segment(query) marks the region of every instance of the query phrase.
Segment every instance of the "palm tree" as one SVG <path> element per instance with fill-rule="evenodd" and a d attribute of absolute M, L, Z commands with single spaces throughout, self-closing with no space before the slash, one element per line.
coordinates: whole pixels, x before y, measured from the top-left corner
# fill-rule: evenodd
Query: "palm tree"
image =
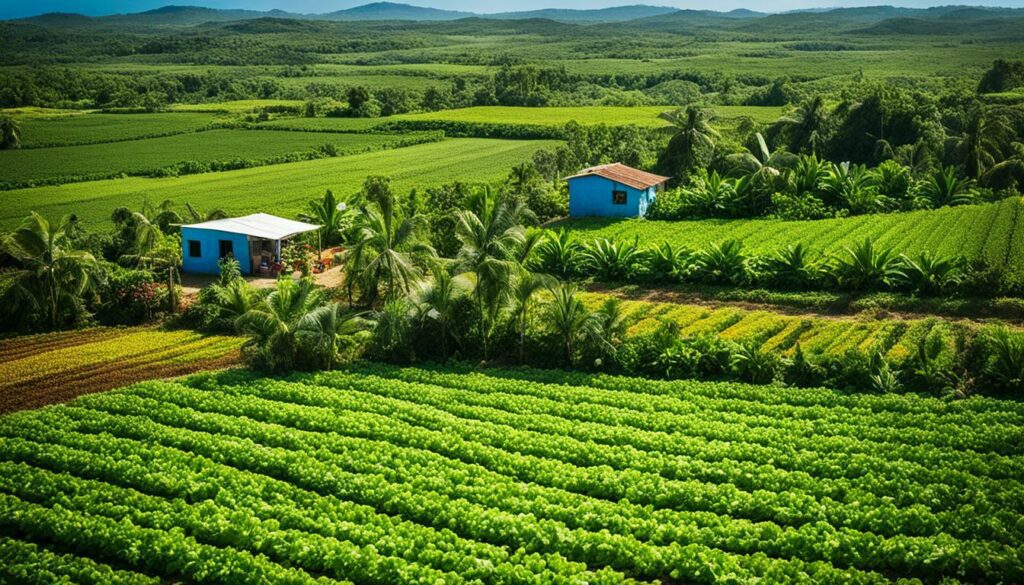
<path fill-rule="evenodd" d="M 521 364 L 525 363 L 525 341 L 529 312 L 538 293 L 545 288 L 550 288 L 555 282 L 552 277 L 542 274 L 532 273 L 520 267 L 514 278 L 510 293 L 512 321 L 517 324 L 519 337 L 519 360 Z"/>
<path fill-rule="evenodd" d="M 41 316 L 53 331 L 59 327 L 62 313 L 67 310 L 76 311 L 80 309 L 82 295 L 93 287 L 101 276 L 95 258 L 87 252 L 76 249 L 67 234 L 72 222 L 70 215 L 63 217 L 59 222 L 53 223 L 33 211 L 12 234 L 4 240 L 4 250 L 20 264 L 20 268 L 11 274 L 12 292 L 18 299 L 26 301 L 31 311 Z"/>
<path fill-rule="evenodd" d="M 824 145 L 825 130 L 830 116 L 822 95 L 816 95 L 809 100 L 804 102 L 792 112 L 776 121 L 776 125 L 786 131 L 790 137 L 789 146 L 793 152 L 808 152 L 812 155 L 820 153 Z"/>
<path fill-rule="evenodd" d="M 876 250 L 870 238 L 865 240 L 854 248 L 845 248 L 846 254 L 840 258 L 836 271 L 840 284 L 854 290 L 861 290 L 873 287 L 886 286 L 893 286 L 907 279 L 901 260 L 892 249 Z"/>
<path fill-rule="evenodd" d="M 1008 117 L 999 110 L 986 108 L 977 103 L 969 111 L 962 132 L 954 140 L 954 151 L 963 165 L 966 175 L 978 179 L 991 167 L 1000 162 L 1004 145 L 1008 144 L 1015 134 L 1013 127 Z"/>
<path fill-rule="evenodd" d="M 621 298 L 609 297 L 592 316 L 593 326 L 587 329 L 602 361 L 599 365 L 603 364 L 603 360 L 614 355 L 620 345 L 625 339 L 631 321 L 623 309 Z"/>
<path fill-rule="evenodd" d="M 581 339 L 588 335 L 588 329 L 592 330 L 596 323 L 587 311 L 582 302 L 576 295 L 577 291 L 574 285 L 566 284 L 560 284 L 550 289 L 553 299 L 549 304 L 546 316 L 548 324 L 560 339 L 564 353 L 564 365 L 571 365 L 577 344 Z"/>
<path fill-rule="evenodd" d="M 973 202 L 976 196 L 972 188 L 974 183 L 972 180 L 958 177 L 954 168 L 950 166 L 932 173 L 926 180 L 920 188 L 920 193 L 931 207 L 937 208 L 939 207 L 966 204 Z"/>
<path fill-rule="evenodd" d="M 781 175 L 783 169 L 793 166 L 799 158 L 795 155 L 784 150 L 779 150 L 771 152 L 762 134 L 758 132 L 755 136 L 757 143 L 757 148 L 746 152 L 732 154 L 726 157 L 733 169 L 745 174 L 753 175 L 758 182 L 769 185 L 773 180 Z"/>
<path fill-rule="evenodd" d="M 186 203 L 186 207 L 190 220 L 194 223 L 200 223 L 227 218 L 228 216 L 226 212 L 220 208 L 216 208 L 207 212 L 202 212 L 193 207 L 191 203 Z"/>
<path fill-rule="evenodd" d="M 509 284 L 517 265 L 516 260 L 525 241 L 525 229 L 522 224 L 523 219 L 522 208 L 508 205 L 494 198 L 489 189 L 483 189 L 470 204 L 473 209 L 458 210 L 457 215 L 456 236 L 462 245 L 455 260 L 462 270 L 472 273 L 474 294 L 478 310 L 479 330 L 483 347 L 484 359 L 489 359 L 489 337 L 495 321 L 509 294 Z"/>
<path fill-rule="evenodd" d="M 302 316 L 296 324 L 295 335 L 298 345 L 310 361 L 310 366 L 317 369 L 323 368 L 329 370 L 333 369 L 338 353 L 340 340 L 365 328 L 365 321 L 359 314 L 343 311 L 337 303 L 331 303 L 312 310 Z"/>
<path fill-rule="evenodd" d="M 828 166 L 814 155 L 800 155 L 791 169 L 787 173 L 787 182 L 790 190 L 797 195 L 813 194 L 818 192 L 822 181 L 828 174 Z"/>
<path fill-rule="evenodd" d="M 668 170 L 679 176 L 685 176 L 698 162 L 702 153 L 714 151 L 715 139 L 719 137 L 718 132 L 710 126 L 708 110 L 694 106 L 689 106 L 685 110 L 681 109 L 663 113 L 659 116 L 670 123 L 664 130 L 672 135 L 665 153 Z"/>
<path fill-rule="evenodd" d="M 356 226 L 354 244 L 343 256 L 346 266 L 347 284 L 350 288 L 357 281 L 369 305 L 374 303 L 383 285 L 385 292 L 385 301 L 393 299 L 400 293 L 408 293 L 422 276 L 421 259 L 435 255 L 433 249 L 420 239 L 420 229 L 424 224 L 424 217 L 419 215 L 406 216 L 396 203 L 394 195 L 389 188 L 373 197 L 369 203 L 360 206 Z"/>
<path fill-rule="evenodd" d="M 546 239 L 538 245 L 537 254 L 542 270 L 563 278 L 568 277 L 573 271 L 582 248 L 570 231 L 564 228 L 560 228 L 556 231 L 546 231 Z"/>
<path fill-rule="evenodd" d="M 20 148 L 21 144 L 21 129 L 20 124 L 16 119 L 5 116 L 0 118 L 0 150 L 7 149 L 13 149 Z"/>
<path fill-rule="evenodd" d="M 211 304 L 216 307 L 222 319 L 233 321 L 253 308 L 259 299 L 255 289 L 242 278 L 237 278 L 224 285 L 214 283 L 210 285 L 208 294 L 212 297 Z"/>
<path fill-rule="evenodd" d="M 343 203 L 337 199 L 331 190 L 327 190 L 322 198 L 308 201 L 306 210 L 298 215 L 299 220 L 322 226 L 318 231 L 321 247 L 328 247 L 341 242 L 345 231 L 350 227 L 354 218 L 354 213 Z"/>
<path fill-rule="evenodd" d="M 316 309 L 323 306 L 323 293 L 308 279 L 297 281 L 287 278 L 279 278 L 275 289 L 260 303 L 246 312 L 236 320 L 236 329 L 250 337 L 243 348 L 245 353 L 254 364 L 272 373 L 286 372 L 294 367 L 299 346 L 298 332 L 311 325 L 306 318 Z"/>
<path fill-rule="evenodd" d="M 432 280 L 422 285 L 415 298 L 415 302 L 422 316 L 434 321 L 440 326 L 440 337 L 443 361 L 447 361 L 449 352 L 448 345 L 448 340 L 456 320 L 455 310 L 459 299 L 469 287 L 465 279 L 452 276 L 446 267 L 437 262 L 432 268 Z"/>

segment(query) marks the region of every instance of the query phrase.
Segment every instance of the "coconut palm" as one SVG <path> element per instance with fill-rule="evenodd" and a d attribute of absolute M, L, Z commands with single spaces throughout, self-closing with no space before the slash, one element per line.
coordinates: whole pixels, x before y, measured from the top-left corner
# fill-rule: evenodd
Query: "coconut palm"
<path fill-rule="evenodd" d="M 21 144 L 21 129 L 20 124 L 16 119 L 5 116 L 0 118 L 0 150 L 7 149 L 13 149 L 20 148 Z"/>
<path fill-rule="evenodd" d="M 707 110 L 696 106 L 690 106 L 685 109 L 681 109 L 663 113 L 659 116 L 670 124 L 663 130 L 672 135 L 665 153 L 667 166 L 672 167 L 667 170 L 683 177 L 693 168 L 697 166 L 702 154 L 713 152 L 719 134 L 709 123 L 710 117 Z"/>
<path fill-rule="evenodd" d="M 757 147 L 746 152 L 732 154 L 726 157 L 733 170 L 743 174 L 753 175 L 755 180 L 763 184 L 769 184 L 782 174 L 782 170 L 793 166 L 799 158 L 792 153 L 782 150 L 771 151 L 768 146 L 762 134 L 758 132 L 755 135 Z"/>
<path fill-rule="evenodd" d="M 987 349 L 988 359 L 983 372 L 990 382 L 1005 393 L 1019 396 L 1024 394 L 1024 336 L 1011 333 L 1004 325 L 987 332 Z"/>
<path fill-rule="evenodd" d="M 422 318 L 426 318 L 435 321 L 440 328 L 440 338 L 443 360 L 447 361 L 449 353 L 448 341 L 457 319 L 455 312 L 459 299 L 469 289 L 469 285 L 464 278 L 453 277 L 445 266 L 437 262 L 432 268 L 432 279 L 422 284 L 414 299 Z"/>
<path fill-rule="evenodd" d="M 189 217 L 189 221 L 196 223 L 200 223 L 227 218 L 228 216 L 224 210 L 217 208 L 204 212 L 200 211 L 190 203 L 186 203 L 186 207 Z"/>
<path fill-rule="evenodd" d="M 326 247 L 336 245 L 342 241 L 344 233 L 352 224 L 355 218 L 353 210 L 348 209 L 347 205 L 338 200 L 331 190 L 327 190 L 321 199 L 314 199 L 307 202 L 306 210 L 298 215 L 299 220 L 315 224 L 321 226 L 318 232 L 321 247 Z"/>
<path fill-rule="evenodd" d="M 456 214 L 456 236 L 461 245 L 456 257 L 456 265 L 462 270 L 471 274 L 474 298 L 477 305 L 479 333 L 485 359 L 489 359 L 489 339 L 495 322 L 508 297 L 509 285 L 517 266 L 517 260 L 526 241 L 522 207 L 507 204 L 493 197 L 490 189 L 483 189 L 470 202 L 471 209 L 459 210 Z"/>
<path fill-rule="evenodd" d="M 217 308 L 220 318 L 233 321 L 253 308 L 259 300 L 258 292 L 247 282 L 241 278 L 236 278 L 225 284 L 213 284 L 208 288 L 210 297 L 210 304 Z"/>
<path fill-rule="evenodd" d="M 792 112 L 782 117 L 776 122 L 777 126 L 787 132 L 789 139 L 789 148 L 794 152 L 808 152 L 813 156 L 820 152 L 824 146 L 825 132 L 829 117 L 829 112 L 822 95 L 817 95 L 809 100 L 804 102 Z"/>
<path fill-rule="evenodd" d="M 621 299 L 614 297 L 609 297 L 591 317 L 593 324 L 586 329 L 588 333 L 600 360 L 596 365 L 602 365 L 607 358 L 614 356 L 618 348 L 625 339 L 631 320 L 623 309 L 623 303 Z"/>
<path fill-rule="evenodd" d="M 420 238 L 420 232 L 425 220 L 422 215 L 405 216 L 389 188 L 360 207 L 355 226 L 353 245 L 342 257 L 346 267 L 347 283 L 349 287 L 358 284 L 367 302 L 371 305 L 375 303 L 383 286 L 385 301 L 410 292 L 422 276 L 422 266 L 426 258 L 434 256 L 434 250 Z"/>
<path fill-rule="evenodd" d="M 299 339 L 296 334 L 310 324 L 303 320 L 316 309 L 324 305 L 323 293 L 308 279 L 297 281 L 287 278 L 279 278 L 274 290 L 262 301 L 242 315 L 236 321 L 236 329 L 250 337 L 243 348 L 244 353 L 255 366 L 273 373 L 286 372 L 294 368 L 299 348 Z"/>
<path fill-rule="evenodd" d="M 68 229 L 72 222 L 69 215 L 56 222 L 52 222 L 33 211 L 15 231 L 3 240 L 4 251 L 18 263 L 19 268 L 8 275 L 13 286 L 6 292 L 12 296 L 4 301 L 19 305 L 24 304 L 28 310 L 37 315 L 53 330 L 59 327 L 64 317 L 76 315 L 81 311 L 82 296 L 94 286 L 102 276 L 95 259 L 90 253 L 75 248 L 73 240 L 68 237 Z"/>
<path fill-rule="evenodd" d="M 548 325 L 558 337 L 562 346 L 565 365 L 571 365 L 579 342 L 591 335 L 596 323 L 581 301 L 577 296 L 577 290 L 574 285 L 566 284 L 559 284 L 550 289 L 553 298 L 547 306 L 546 321 Z"/>
<path fill-rule="evenodd" d="M 999 162 L 1004 148 L 1015 134 L 1009 118 L 998 109 L 984 107 L 977 103 L 968 112 L 964 126 L 960 134 L 954 138 L 954 151 L 968 176 L 978 180 L 987 170 Z"/>
<path fill-rule="evenodd" d="M 548 275 L 529 272 L 521 267 L 514 276 L 510 294 L 510 300 L 511 318 L 518 328 L 519 344 L 519 360 L 521 364 L 525 362 L 525 340 L 529 314 L 538 294 L 546 288 L 553 286 L 555 280 Z"/>
<path fill-rule="evenodd" d="M 333 370 L 339 351 L 339 344 L 342 339 L 366 328 L 366 321 L 357 313 L 343 311 L 336 302 L 312 309 L 302 316 L 295 325 L 295 336 L 298 346 L 313 369 Z"/>

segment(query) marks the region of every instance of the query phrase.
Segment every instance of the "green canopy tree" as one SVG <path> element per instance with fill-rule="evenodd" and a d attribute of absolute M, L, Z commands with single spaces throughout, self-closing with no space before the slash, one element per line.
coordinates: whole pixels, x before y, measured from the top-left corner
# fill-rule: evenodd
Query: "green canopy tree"
<path fill-rule="evenodd" d="M 21 307 L 35 315 L 52 330 L 58 329 L 66 320 L 73 319 L 84 312 L 83 296 L 97 284 L 102 275 L 94 256 L 76 247 L 68 232 L 74 222 L 71 216 L 64 216 L 59 222 L 52 222 L 34 211 L 3 242 L 4 251 L 16 261 L 19 267 L 8 275 L 12 283 L 4 300 L 8 307 Z"/>
<path fill-rule="evenodd" d="M 320 242 L 321 247 L 328 247 L 336 245 L 342 242 L 345 231 L 351 226 L 355 218 L 354 210 L 349 209 L 347 204 L 336 197 L 331 190 L 327 190 L 322 198 L 308 201 L 306 209 L 297 216 L 299 220 L 322 226 L 319 230 Z"/>
<path fill-rule="evenodd" d="M 670 123 L 664 131 L 672 135 L 659 163 L 663 170 L 680 179 L 684 178 L 714 151 L 715 141 L 720 135 L 710 124 L 710 116 L 707 110 L 694 105 L 687 108 L 664 113 L 660 116 Z"/>
<path fill-rule="evenodd" d="M 21 147 L 21 129 L 20 124 L 16 119 L 5 116 L 0 118 L 0 150 L 9 149 L 16 149 Z"/>

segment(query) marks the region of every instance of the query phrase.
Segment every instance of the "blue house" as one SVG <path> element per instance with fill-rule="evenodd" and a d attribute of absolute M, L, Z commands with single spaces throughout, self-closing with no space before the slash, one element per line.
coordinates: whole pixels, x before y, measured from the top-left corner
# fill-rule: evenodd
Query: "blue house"
<path fill-rule="evenodd" d="M 293 237 L 299 234 L 320 229 L 318 226 L 261 213 L 241 217 L 229 218 L 182 226 L 183 273 L 219 274 L 218 260 L 226 256 L 231 256 L 238 260 L 243 274 L 270 274 L 272 266 L 280 263 L 282 247 Z"/>
<path fill-rule="evenodd" d="M 608 217 L 643 217 L 669 178 L 629 167 L 620 163 L 613 163 L 584 169 L 575 175 L 566 178 L 569 188 L 569 217 L 603 216 Z"/>

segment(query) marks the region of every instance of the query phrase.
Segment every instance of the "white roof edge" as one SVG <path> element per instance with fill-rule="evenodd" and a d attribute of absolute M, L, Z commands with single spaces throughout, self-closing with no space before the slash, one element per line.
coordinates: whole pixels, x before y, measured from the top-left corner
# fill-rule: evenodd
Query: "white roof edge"
<path fill-rule="evenodd" d="M 302 233 L 319 229 L 321 226 L 288 219 L 263 213 L 257 213 L 246 216 L 207 221 L 196 224 L 183 225 L 182 227 L 227 232 L 267 239 L 282 239 Z"/>

